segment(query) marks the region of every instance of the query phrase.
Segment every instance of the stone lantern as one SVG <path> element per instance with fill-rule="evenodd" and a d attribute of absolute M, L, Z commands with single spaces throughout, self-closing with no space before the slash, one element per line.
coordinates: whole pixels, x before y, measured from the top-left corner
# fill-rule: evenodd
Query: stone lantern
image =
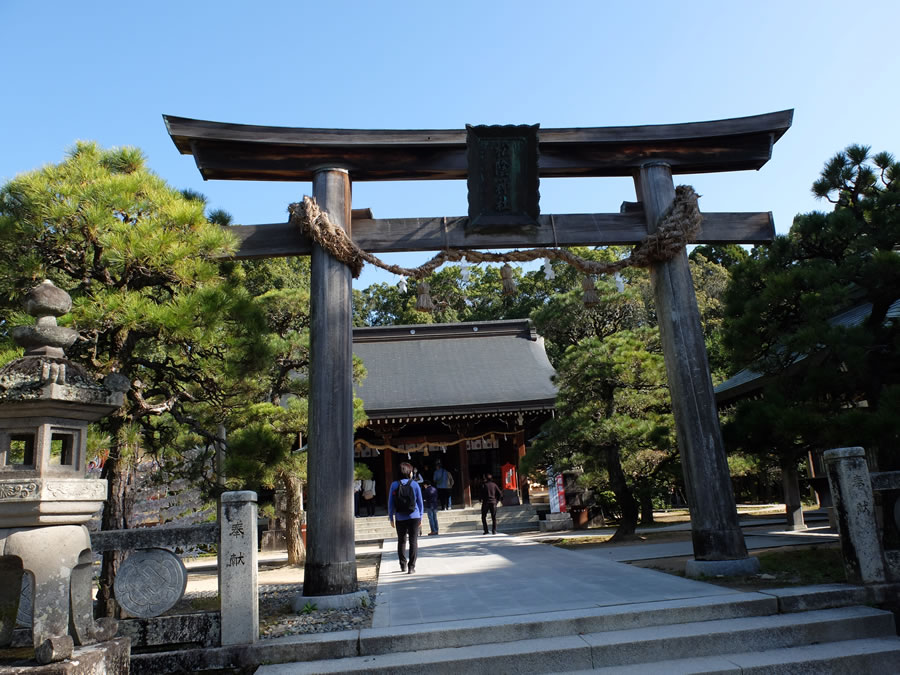
<path fill-rule="evenodd" d="M 76 331 L 57 325 L 56 320 L 72 308 L 69 295 L 46 280 L 28 294 L 25 304 L 27 312 L 36 318 L 36 325 L 13 328 L 13 340 L 25 349 L 25 355 L 0 369 L 0 646 L 9 645 L 15 624 L 23 573 L 27 571 L 34 578 L 32 634 L 38 662 L 60 661 L 72 654 L 73 644 L 86 645 L 112 638 L 117 628 L 114 619 L 93 620 L 90 535 L 84 524 L 99 510 L 107 496 L 106 480 L 85 478 L 87 426 L 120 408 L 129 385 L 126 378 L 115 374 L 107 376 L 102 383 L 95 381 L 83 367 L 66 359 L 63 349 L 72 345 L 78 336 Z"/>

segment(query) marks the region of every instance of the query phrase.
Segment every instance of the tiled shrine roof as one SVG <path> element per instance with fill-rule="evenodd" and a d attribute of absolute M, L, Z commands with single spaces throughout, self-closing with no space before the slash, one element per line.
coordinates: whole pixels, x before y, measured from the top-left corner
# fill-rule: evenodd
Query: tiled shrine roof
<path fill-rule="evenodd" d="M 368 375 L 355 392 L 363 400 L 369 419 L 512 412 L 553 408 L 557 391 L 551 380 L 555 372 L 546 355 L 542 338 L 537 335 L 528 320 L 507 320 L 466 323 L 355 328 L 353 332 L 353 352 L 364 362 Z"/>

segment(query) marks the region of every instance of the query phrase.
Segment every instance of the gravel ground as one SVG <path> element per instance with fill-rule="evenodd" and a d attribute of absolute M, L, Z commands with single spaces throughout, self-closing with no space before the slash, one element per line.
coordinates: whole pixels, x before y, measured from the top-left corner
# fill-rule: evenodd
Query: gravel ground
<path fill-rule="evenodd" d="M 363 607 L 339 610 L 314 610 L 297 613 L 291 609 L 291 599 L 302 590 L 302 585 L 288 586 L 260 593 L 260 639 L 274 638 L 291 635 L 329 632 L 358 629 L 370 627 L 372 620 L 376 587 L 376 581 L 359 582 L 359 589 L 367 591 L 370 599 Z"/>
<path fill-rule="evenodd" d="M 306 612 L 294 612 L 291 606 L 292 599 L 302 591 L 303 569 L 286 565 L 267 565 L 260 568 L 259 602 L 260 638 L 265 639 L 290 635 L 331 632 L 371 627 L 381 554 L 367 553 L 357 556 L 357 575 L 360 589 L 368 592 L 369 600 L 364 606 L 351 609 L 337 610 L 324 610 L 312 609 Z M 186 593 L 183 599 L 169 612 L 174 614 L 202 610 L 213 610 L 218 608 L 217 590 L 200 590 Z M 215 574 L 192 574 L 199 588 L 216 586 Z"/>

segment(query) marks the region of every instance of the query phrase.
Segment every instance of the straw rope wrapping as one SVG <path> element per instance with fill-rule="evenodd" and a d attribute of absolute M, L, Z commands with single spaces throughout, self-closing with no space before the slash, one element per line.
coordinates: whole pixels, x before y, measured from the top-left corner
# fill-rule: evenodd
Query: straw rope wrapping
<path fill-rule="evenodd" d="M 290 222 L 299 227 L 300 231 L 325 249 L 336 258 L 349 266 L 354 278 L 358 278 L 365 261 L 394 274 L 420 280 L 429 276 L 445 262 L 458 262 L 464 258 L 469 262 L 524 262 L 542 258 L 550 258 L 563 261 L 587 275 L 614 273 L 628 267 L 646 267 L 652 264 L 670 260 L 698 235 L 703 219 L 698 206 L 699 196 L 690 185 L 677 186 L 674 203 L 661 219 L 656 232 L 647 236 L 633 248 L 628 257 L 612 262 L 601 262 L 584 259 L 565 249 L 543 247 L 525 250 L 515 250 L 505 253 L 488 253 L 471 250 L 443 250 L 420 267 L 408 268 L 388 264 L 357 246 L 343 229 L 334 225 L 312 197 L 304 196 L 303 201 L 289 205 Z"/>

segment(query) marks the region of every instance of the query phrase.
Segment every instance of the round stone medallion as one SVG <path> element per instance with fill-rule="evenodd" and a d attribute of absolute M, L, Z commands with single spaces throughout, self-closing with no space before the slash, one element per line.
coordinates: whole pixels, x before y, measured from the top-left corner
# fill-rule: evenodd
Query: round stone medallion
<path fill-rule="evenodd" d="M 187 581 L 187 573 L 181 558 L 166 549 L 153 548 L 134 551 L 121 565 L 116 577 L 114 585 L 115 597 L 124 610 L 133 616 L 141 618 L 149 618 L 160 615 L 175 605 L 184 594 Z"/>

